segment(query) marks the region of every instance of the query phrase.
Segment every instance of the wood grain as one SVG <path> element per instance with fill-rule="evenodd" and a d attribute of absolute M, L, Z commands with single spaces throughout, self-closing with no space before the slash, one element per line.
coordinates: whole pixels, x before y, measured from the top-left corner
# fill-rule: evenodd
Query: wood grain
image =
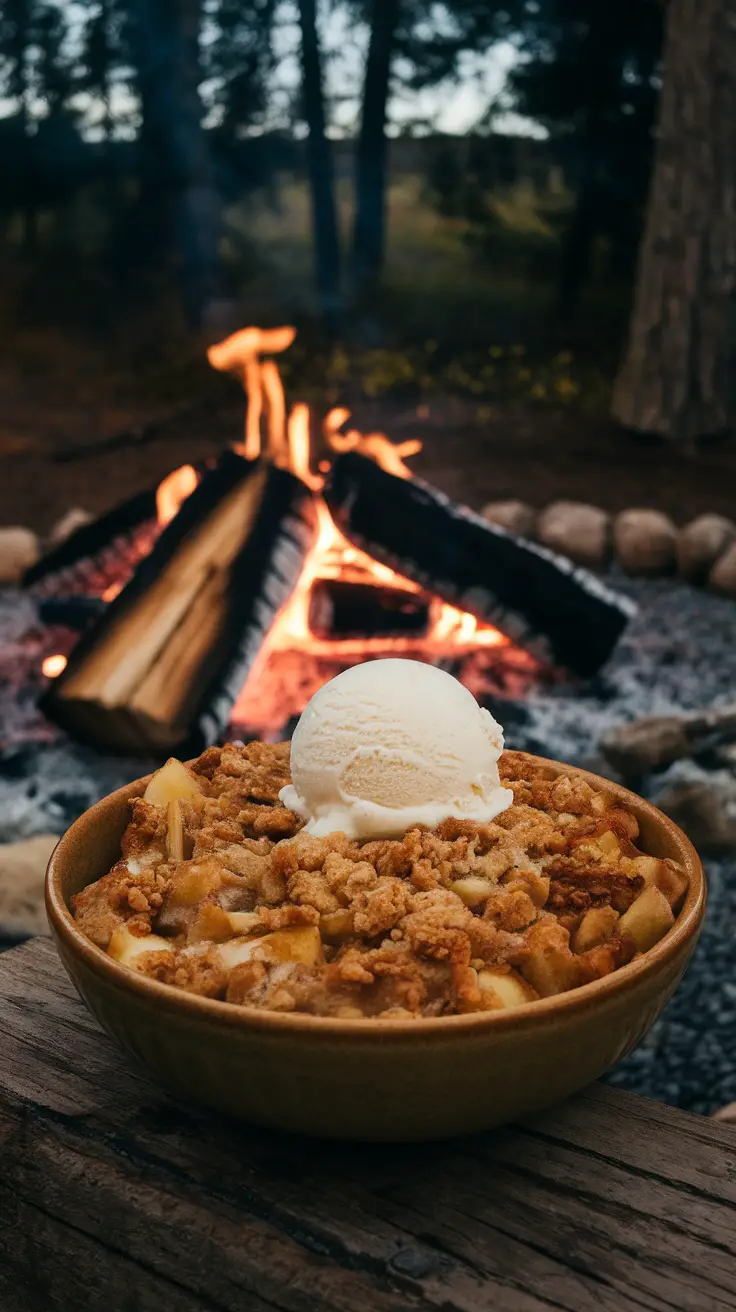
<path fill-rule="evenodd" d="M 83 1305 L 108 1311 L 227 1312 L 396 1312 L 427 1308 L 451 1312 L 630 1312 L 720 1312 L 736 1308 L 736 1130 L 602 1086 L 513 1129 L 446 1144 L 383 1148 L 324 1145 L 231 1124 L 170 1098 L 120 1056 L 77 999 L 49 941 L 36 940 L 0 958 L 0 1305 L 4 1312 L 63 1312 Z"/>

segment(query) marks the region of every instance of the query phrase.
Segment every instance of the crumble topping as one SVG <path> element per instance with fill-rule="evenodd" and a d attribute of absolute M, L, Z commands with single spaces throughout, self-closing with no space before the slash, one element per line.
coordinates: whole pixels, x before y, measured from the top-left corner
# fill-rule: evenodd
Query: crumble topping
<path fill-rule="evenodd" d="M 421 1018 L 515 1006 L 600 979 L 648 948 L 671 926 L 688 884 L 677 863 L 645 855 L 635 845 L 639 827 L 634 815 L 575 775 L 556 775 L 521 752 L 505 752 L 500 759 L 501 780 L 514 793 L 514 803 L 488 825 L 453 817 L 433 829 L 414 827 L 400 839 L 359 842 L 340 832 L 317 838 L 303 831 L 301 819 L 279 802 L 279 792 L 289 781 L 289 744 L 210 747 L 189 769 L 172 760 L 153 777 L 144 798 L 133 801 L 119 861 L 108 874 L 72 898 L 77 924 L 93 943 L 130 968 L 186 991 L 243 1006 L 343 1017 Z"/>

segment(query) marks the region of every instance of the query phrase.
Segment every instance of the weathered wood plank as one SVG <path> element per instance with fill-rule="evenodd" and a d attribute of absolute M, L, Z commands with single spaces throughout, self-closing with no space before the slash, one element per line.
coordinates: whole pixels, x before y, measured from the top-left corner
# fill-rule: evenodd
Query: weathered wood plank
<path fill-rule="evenodd" d="M 591 1312 L 732 1312 L 736 1307 L 736 1129 L 697 1118 L 600 1086 L 522 1126 L 449 1144 L 394 1147 L 327 1146 L 227 1123 L 166 1095 L 117 1052 L 78 1001 L 49 942 L 37 940 L 0 958 L 0 1304 L 4 1312 L 67 1311 L 90 1289 L 108 1312 L 160 1308 L 228 1312 L 398 1312 L 427 1308 L 451 1312 Z"/>

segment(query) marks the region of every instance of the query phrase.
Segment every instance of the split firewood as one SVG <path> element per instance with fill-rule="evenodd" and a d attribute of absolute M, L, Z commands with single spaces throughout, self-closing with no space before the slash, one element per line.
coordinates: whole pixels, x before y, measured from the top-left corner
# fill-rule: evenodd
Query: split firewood
<path fill-rule="evenodd" d="M 678 760 L 699 755 L 726 743 L 736 741 L 736 706 L 731 705 L 709 711 L 657 717 L 646 717 L 613 728 L 602 736 L 600 748 L 609 763 L 624 777 L 637 777 L 665 767 Z"/>
<path fill-rule="evenodd" d="M 51 685 L 43 707 L 51 718 L 95 746 L 146 755 L 199 750 L 215 741 L 226 726 L 232 708 L 277 612 L 292 593 L 315 535 L 316 519 L 312 494 L 294 475 L 261 461 L 249 461 L 227 452 L 186 501 L 103 617 L 86 630 L 63 673 Z"/>

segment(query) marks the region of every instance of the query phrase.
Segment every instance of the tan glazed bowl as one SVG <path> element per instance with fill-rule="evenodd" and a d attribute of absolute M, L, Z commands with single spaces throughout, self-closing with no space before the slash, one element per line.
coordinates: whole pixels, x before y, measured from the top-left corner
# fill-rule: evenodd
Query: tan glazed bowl
<path fill-rule="evenodd" d="M 268 1127 L 332 1138 L 393 1141 L 429 1139 L 472 1132 L 521 1118 L 563 1098 L 599 1077 L 640 1041 L 675 990 L 698 939 L 705 910 L 705 884 L 700 860 L 686 836 L 653 806 L 628 791 L 586 772 L 576 770 L 595 788 L 611 792 L 639 818 L 640 845 L 647 854 L 679 860 L 688 871 L 691 886 L 673 928 L 646 954 L 610 975 L 580 988 L 511 1010 L 414 1021 L 354 1020 L 274 1013 L 202 998 L 145 978 L 114 962 L 80 933 L 69 909 L 71 896 L 107 872 L 118 858 L 131 798 L 145 791 L 146 778 L 110 794 L 79 818 L 58 844 L 49 864 L 46 891 L 49 922 L 63 963 L 85 1003 L 109 1035 L 168 1087 L 214 1109 Z M 572 768 L 545 761 L 559 772 Z"/>

